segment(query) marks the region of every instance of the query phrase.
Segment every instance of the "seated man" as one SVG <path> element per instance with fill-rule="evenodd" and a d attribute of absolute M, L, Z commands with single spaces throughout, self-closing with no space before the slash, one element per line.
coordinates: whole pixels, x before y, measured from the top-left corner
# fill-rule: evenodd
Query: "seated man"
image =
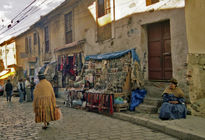
<path fill-rule="evenodd" d="M 160 110 L 159 118 L 163 120 L 167 120 L 171 119 L 171 120 L 175 119 L 186 118 L 186 114 L 187 112 L 185 104 L 184 95 L 183 91 L 179 88 L 177 87 L 177 83 L 178 83 L 176 79 L 172 79 L 169 87 L 167 87 L 163 93 L 162 98 L 163 96 L 163 103 Z"/>

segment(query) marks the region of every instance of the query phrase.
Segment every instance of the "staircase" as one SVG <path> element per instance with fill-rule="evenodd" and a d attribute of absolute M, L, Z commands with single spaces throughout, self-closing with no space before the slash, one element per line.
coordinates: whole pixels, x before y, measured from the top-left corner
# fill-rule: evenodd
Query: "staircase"
<path fill-rule="evenodd" d="M 135 108 L 135 111 L 141 113 L 148 113 L 153 114 L 158 112 L 158 108 L 161 106 L 162 100 L 162 94 L 164 90 L 169 84 L 170 83 L 162 82 L 154 82 L 146 81 L 145 84 L 145 89 L 147 90 L 147 94 L 145 98 L 144 97 L 144 102 Z"/>

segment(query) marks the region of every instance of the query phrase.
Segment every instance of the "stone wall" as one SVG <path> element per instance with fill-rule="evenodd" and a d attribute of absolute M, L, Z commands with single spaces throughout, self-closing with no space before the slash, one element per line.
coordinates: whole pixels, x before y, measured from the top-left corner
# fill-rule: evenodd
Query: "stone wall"
<path fill-rule="evenodd" d="M 191 52 L 188 56 L 188 68 L 187 75 L 190 93 L 190 98 L 191 102 L 193 102 L 201 98 L 205 98 L 205 65 L 205 54 L 191 54 Z"/>
<path fill-rule="evenodd" d="M 189 86 L 189 93 L 191 104 L 191 105 L 187 107 L 190 109 L 193 115 L 197 115 L 200 116 L 205 117 L 205 80 L 205 54 L 190 54 L 192 53 L 188 54 L 188 65 L 187 78 L 187 82 Z"/>

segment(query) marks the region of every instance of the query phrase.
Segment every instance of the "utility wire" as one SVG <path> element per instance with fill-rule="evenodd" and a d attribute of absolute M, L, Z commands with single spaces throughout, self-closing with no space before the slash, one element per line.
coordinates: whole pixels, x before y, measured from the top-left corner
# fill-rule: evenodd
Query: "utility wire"
<path fill-rule="evenodd" d="M 32 13 L 25 15 L 24 14 L 24 18 L 22 15 L 21 19 L 18 20 L 22 23 L 21 21 L 22 21 L 27 17 L 39 11 L 40 10 L 38 6 L 41 5 L 47 1 L 49 0 L 45 0 L 41 2 L 37 7 L 38 8 L 36 8 L 31 11 L 32 10 L 28 10 L 32 12 Z M 26 23 L 25 26 L 21 25 L 22 26 L 24 26 L 22 27 L 24 28 L 21 28 L 14 32 L 9 34 L 10 35 L 12 35 L 16 33 L 25 28 L 29 28 L 27 27 L 31 26 L 32 23 L 34 23 L 33 20 L 32 22 Z M 16 22 L 15 24 L 8 29 L 2 33 L 0 34 L 3 34 L 8 31 L 19 23 L 18 21 L 18 23 Z M 52 1 L 48 2 L 46 6 L 48 6 L 54 2 L 51 0 Z"/>
<path fill-rule="evenodd" d="M 11 21 L 11 23 L 13 23 L 15 19 L 27 9 L 34 3 L 37 1 L 35 0 L 34 0 L 22 10 L 20 10 L 22 11 L 18 13 Z M 4 26 L 8 28 L 9 26 L 10 25 L 12 24 L 9 24 L 8 26 Z M 5 28 L 1 28 L 0 31 L 4 29 Z"/>
<path fill-rule="evenodd" d="M 10 21 L 13 21 L 15 19 L 28 8 L 34 3 L 37 1 L 35 0 L 34 0 L 27 6 L 19 13 Z"/>
<path fill-rule="evenodd" d="M 18 24 L 19 23 L 23 21 L 21 20 L 23 20 L 27 17 L 35 13 L 40 10 L 38 6 L 39 6 L 46 2 L 47 1 L 49 0 L 45 0 L 38 5 L 31 7 L 31 9 L 30 9 L 24 13 L 25 14 L 21 16 L 19 20 L 16 21 L 18 22 L 15 22 L 12 26 L 8 28 L 4 31 L 0 33 L 0 35 L 1 35 L 8 31 Z M 48 6 L 51 2 L 52 4 L 52 0 L 48 3 Z M 30 15 L 29 12 L 32 12 Z"/>

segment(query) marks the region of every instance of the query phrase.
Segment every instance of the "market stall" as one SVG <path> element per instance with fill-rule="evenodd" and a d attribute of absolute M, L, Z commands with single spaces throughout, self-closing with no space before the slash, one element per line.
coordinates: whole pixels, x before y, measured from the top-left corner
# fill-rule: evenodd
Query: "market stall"
<path fill-rule="evenodd" d="M 126 110 L 130 101 L 131 94 L 131 90 L 139 88 L 143 85 L 140 75 L 139 60 L 134 48 L 129 50 L 99 55 L 94 55 L 85 57 L 85 62 L 83 66 L 81 78 L 82 82 L 74 82 L 72 92 L 71 90 L 67 92 L 67 100 L 71 100 L 68 98 L 72 97 L 71 93 L 76 94 L 79 92 L 77 88 L 82 88 L 83 90 L 81 91 L 83 99 L 86 103 L 85 107 L 89 110 L 92 111 L 104 112 L 107 113 L 112 114 L 114 110 L 118 111 L 122 110 Z M 84 86 L 86 81 L 88 81 L 90 86 L 86 90 Z M 81 83 L 77 85 L 76 83 Z"/>
<path fill-rule="evenodd" d="M 86 59 L 85 64 L 87 65 L 85 68 L 84 72 L 84 76 L 85 80 L 88 80 L 93 86 L 94 92 L 91 90 L 88 92 L 93 94 L 94 97 L 95 93 L 98 98 L 100 92 L 103 95 L 112 95 L 110 100 L 113 102 L 112 107 L 114 106 L 116 111 L 121 109 L 120 108 L 120 107 L 124 108 L 124 109 L 128 107 L 128 102 L 130 102 L 131 90 L 139 88 L 143 85 L 142 78 L 140 75 L 139 59 L 135 51 L 135 49 L 132 49 L 128 50 L 106 54 L 87 56 Z M 113 110 L 110 105 L 109 110 Z M 101 108 L 98 105 L 97 108 Z"/>

